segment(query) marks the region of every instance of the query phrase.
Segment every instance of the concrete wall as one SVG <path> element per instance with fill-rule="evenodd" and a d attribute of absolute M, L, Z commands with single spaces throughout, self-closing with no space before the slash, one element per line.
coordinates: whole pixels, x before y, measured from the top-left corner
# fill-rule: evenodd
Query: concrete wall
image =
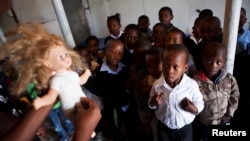
<path fill-rule="evenodd" d="M 88 26 L 86 19 L 84 10 L 81 2 L 83 1 L 79 0 L 73 0 L 75 2 L 72 2 L 72 0 L 66 0 L 62 0 L 62 2 L 64 6 L 64 10 L 65 10 L 68 21 L 76 44 L 80 44 L 82 40 L 86 39 L 89 35 L 90 34 Z"/>
<path fill-rule="evenodd" d="M 26 22 L 33 21 L 42 23 L 51 33 L 54 33 L 62 37 L 63 37 L 59 25 L 54 8 L 52 4 L 51 0 L 13 0 L 13 7 L 20 22 Z"/>

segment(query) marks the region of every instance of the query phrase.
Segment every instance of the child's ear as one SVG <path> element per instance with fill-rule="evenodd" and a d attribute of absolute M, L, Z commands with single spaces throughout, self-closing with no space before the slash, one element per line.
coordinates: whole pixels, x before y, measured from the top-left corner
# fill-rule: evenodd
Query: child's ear
<path fill-rule="evenodd" d="M 218 31 L 219 36 L 222 32 L 222 30 L 221 26 L 218 30 Z"/>
<path fill-rule="evenodd" d="M 188 70 L 188 65 L 187 63 L 184 67 L 184 72 L 187 72 Z"/>
<path fill-rule="evenodd" d="M 47 68 L 51 68 L 52 66 L 52 65 L 47 59 L 44 63 L 44 64 Z"/>
<path fill-rule="evenodd" d="M 174 17 L 174 14 L 173 16 L 172 14 L 170 22 L 171 21 L 172 21 Z"/>

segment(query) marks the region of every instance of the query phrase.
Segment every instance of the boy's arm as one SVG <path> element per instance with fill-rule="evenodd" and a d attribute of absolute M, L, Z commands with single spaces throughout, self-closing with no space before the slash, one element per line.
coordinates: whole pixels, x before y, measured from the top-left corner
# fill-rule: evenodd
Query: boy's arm
<path fill-rule="evenodd" d="M 235 78 L 233 77 L 232 76 L 231 81 L 232 83 L 230 96 L 228 104 L 228 107 L 226 115 L 233 117 L 235 111 L 238 107 L 239 100 L 240 94 L 237 82 Z"/>
<path fill-rule="evenodd" d="M 83 74 L 80 75 L 80 85 L 82 85 L 86 83 L 88 79 L 91 75 L 91 71 L 88 69 L 86 69 Z"/>
<path fill-rule="evenodd" d="M 58 93 L 55 89 L 51 88 L 50 88 L 48 92 L 48 93 L 41 97 L 37 97 L 36 100 L 35 98 L 32 104 L 36 110 L 40 108 L 41 107 L 53 104 L 56 100 L 58 95 Z"/>

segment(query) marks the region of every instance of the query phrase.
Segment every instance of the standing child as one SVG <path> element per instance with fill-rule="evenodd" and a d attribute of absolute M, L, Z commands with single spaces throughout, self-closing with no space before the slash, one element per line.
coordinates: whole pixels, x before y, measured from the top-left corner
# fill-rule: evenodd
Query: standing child
<path fill-rule="evenodd" d="M 141 98 L 141 96 L 140 89 L 141 91 L 141 83 L 143 79 L 147 74 L 148 73 L 146 68 L 145 59 L 145 54 L 151 47 L 151 43 L 149 40 L 145 39 L 140 39 L 137 46 L 134 49 L 133 58 L 134 56 L 134 62 L 132 66 L 130 68 L 130 74 L 128 84 L 128 90 L 133 96 L 134 100 L 136 104 L 137 112 L 139 114 L 134 115 L 135 118 L 138 118 L 142 123 L 140 126 L 142 130 L 139 130 L 140 136 L 140 140 L 150 140 L 150 138 L 144 134 L 146 130 L 144 130 L 145 128 L 143 127 L 145 127 L 142 120 L 143 116 L 139 117 L 143 111 L 145 107 L 145 102 L 144 104 Z"/>
<path fill-rule="evenodd" d="M 168 32 L 174 29 L 178 29 L 178 28 L 174 26 L 171 22 L 173 19 L 174 18 L 172 10 L 170 7 L 162 7 L 159 11 L 158 15 L 159 17 L 160 22 L 166 25 L 166 32 Z"/>
<path fill-rule="evenodd" d="M 133 55 L 134 49 L 138 44 L 139 39 L 140 41 L 140 31 L 138 25 L 134 24 L 129 24 L 125 27 L 124 36 L 125 34 L 124 45 L 125 46 L 124 51 L 121 62 L 127 66 L 127 67 L 131 67 L 131 66 L 134 62 Z"/>
<path fill-rule="evenodd" d="M 246 29 L 243 28 L 245 23 L 246 23 L 247 19 L 246 12 L 245 8 L 241 7 L 240 16 L 239 23 L 238 32 L 237 45 L 236 50 L 236 54 L 237 54 L 245 50 L 247 50 L 248 47 L 250 47 L 250 31 Z"/>
<path fill-rule="evenodd" d="M 164 42 L 167 35 L 166 29 L 166 25 L 162 23 L 156 23 L 153 27 L 153 35 L 152 33 L 153 44 L 152 42 L 153 47 L 157 47 L 164 48 Z"/>
<path fill-rule="evenodd" d="M 89 48 L 85 46 L 84 46 L 79 45 L 74 48 L 74 49 L 80 56 L 84 64 L 85 63 L 86 63 L 90 69 L 91 72 L 93 72 L 96 68 L 100 66 L 96 61 L 93 61 L 93 58 L 91 56 L 91 52 Z"/>
<path fill-rule="evenodd" d="M 138 19 L 138 26 L 140 30 L 141 38 L 144 38 L 149 40 L 152 41 L 152 29 L 148 26 L 150 26 L 150 21 L 149 17 L 145 15 L 141 15 Z"/>
<path fill-rule="evenodd" d="M 99 39 L 95 36 L 91 36 L 93 35 L 89 36 L 88 36 L 85 42 L 86 42 L 86 46 L 89 48 L 91 57 L 92 59 L 92 61 L 94 61 L 100 65 L 101 63 L 102 65 L 103 57 L 103 52 L 101 51 L 99 51 Z"/>
<path fill-rule="evenodd" d="M 188 49 L 184 45 L 178 44 L 173 44 L 164 50 L 163 61 L 163 74 L 160 78 L 155 81 L 153 85 L 150 93 L 149 106 L 151 109 L 155 109 L 155 113 L 156 117 L 159 121 L 157 126 L 158 130 L 158 136 L 160 141 L 170 141 L 168 140 L 177 141 L 193 141 L 192 127 L 192 123 L 196 115 L 200 113 L 203 110 L 204 106 L 203 98 L 199 90 L 199 88 L 196 82 L 185 74 L 186 69 L 187 71 L 188 65 L 187 66 L 189 54 Z"/>
<path fill-rule="evenodd" d="M 184 43 L 189 50 L 189 51 L 191 55 L 195 54 L 196 50 L 197 52 L 198 45 L 202 42 L 201 31 L 201 26 L 205 18 L 199 17 L 195 19 L 194 24 L 192 28 L 193 30 L 190 36 L 186 37 L 184 41 Z"/>
<path fill-rule="evenodd" d="M 152 136 L 151 140 L 156 141 L 158 141 L 157 126 L 157 121 L 158 121 L 155 116 L 154 112 L 152 109 L 148 108 L 148 102 L 150 91 L 154 82 L 158 79 L 159 79 L 162 74 L 162 64 L 163 50 L 162 48 L 154 47 L 152 48 L 151 48 L 146 52 L 145 59 L 146 64 L 148 72 L 148 73 L 144 78 L 142 81 L 142 85 L 140 89 L 141 91 L 140 97 L 142 102 L 141 107 L 141 111 L 139 111 L 141 120 L 143 125 L 147 132 L 148 134 Z"/>
<path fill-rule="evenodd" d="M 201 33 L 202 41 L 198 46 L 195 51 L 192 55 L 193 55 L 194 61 L 198 71 L 201 69 L 203 69 L 202 56 L 203 50 L 207 43 L 208 44 L 210 42 L 222 42 L 222 32 L 221 23 L 219 18 L 215 16 L 211 16 L 213 17 L 208 17 L 203 20 L 201 27 Z"/>
<path fill-rule="evenodd" d="M 136 129 L 134 121 L 134 113 L 136 113 L 136 109 L 132 100 L 132 95 L 127 92 L 126 88 L 129 77 L 129 69 L 125 65 L 120 62 L 123 54 L 124 48 L 124 44 L 120 40 L 116 39 L 110 39 L 107 43 L 105 50 L 105 60 L 102 65 L 98 68 L 96 70 L 95 82 L 96 88 L 94 93 L 98 95 L 102 98 L 104 103 L 104 107 L 102 113 L 103 133 L 106 138 L 110 138 L 121 141 L 125 140 L 126 138 L 131 139 L 135 138 L 136 133 Z"/>
<path fill-rule="evenodd" d="M 232 118 L 236 109 L 237 109 L 238 105 L 239 96 L 240 96 L 238 85 L 234 76 L 223 69 L 225 62 L 226 64 L 227 57 L 226 59 L 227 53 L 227 47 L 220 43 L 215 42 L 211 42 L 206 45 L 203 52 L 203 59 L 204 69 L 200 70 L 194 77 L 200 88 L 205 103 L 205 107 L 203 111 L 199 115 L 199 119 L 202 128 L 199 128 L 199 131 L 201 131 L 201 135 L 200 139 L 207 140 L 208 138 L 208 131 L 211 126 L 216 125 L 226 125 L 230 124 Z"/>
<path fill-rule="evenodd" d="M 106 37 L 104 41 L 105 45 L 106 45 L 106 44 L 109 39 L 118 39 L 122 41 L 123 43 L 124 39 L 124 34 L 122 33 L 124 33 L 121 29 L 121 22 L 120 15 L 118 12 L 117 14 L 109 16 L 107 19 L 107 25 L 110 35 Z"/>
<path fill-rule="evenodd" d="M 183 44 L 185 38 L 185 34 L 180 30 L 178 29 L 174 29 L 169 32 L 168 33 L 165 40 L 165 47 L 167 48 L 169 45 L 174 44 Z M 189 53 L 188 67 L 188 71 L 187 69 L 186 74 L 189 74 L 187 75 L 191 76 L 197 72 L 197 69 L 193 60 L 193 56 Z"/>

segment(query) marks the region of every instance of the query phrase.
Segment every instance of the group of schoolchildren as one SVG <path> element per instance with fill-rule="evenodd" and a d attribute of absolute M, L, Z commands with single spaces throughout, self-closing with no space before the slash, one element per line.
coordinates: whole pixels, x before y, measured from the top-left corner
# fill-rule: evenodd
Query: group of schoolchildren
<path fill-rule="evenodd" d="M 119 14 L 109 16 L 107 19 L 107 25 L 110 35 L 105 38 L 105 47 L 104 51 L 99 51 L 99 39 L 95 36 L 91 35 L 85 40 L 86 46 L 78 45 L 74 49 L 82 58 L 83 63 L 87 64 L 91 74 L 85 84 L 82 85 L 82 89 L 88 97 L 92 98 L 101 106 L 102 117 L 95 130 L 96 135 L 91 140 L 98 140 L 99 134 L 103 135 L 101 140 L 126 141 L 135 141 L 139 140 L 152 141 L 201 141 L 214 140 L 210 136 L 211 128 L 218 128 L 232 124 L 238 126 L 248 125 L 247 118 L 243 121 L 240 121 L 240 117 L 244 114 L 244 109 L 250 105 L 247 86 L 244 78 L 244 74 L 248 74 L 248 69 L 238 63 L 235 66 L 235 75 L 229 73 L 225 70 L 225 66 L 227 59 L 227 47 L 222 44 L 222 31 L 220 19 L 213 15 L 212 11 L 207 9 L 201 12 L 194 22 L 192 34 L 187 36 L 182 30 L 172 24 L 173 12 L 170 7 L 162 7 L 158 14 L 160 22 L 155 24 L 151 31 L 149 17 L 143 15 L 138 18 L 138 24 L 128 24 L 123 31 L 121 28 L 121 20 Z M 237 50 L 236 61 L 249 61 L 249 39 L 243 48 Z M 60 124 L 58 125 L 60 121 L 56 121 L 55 128 L 62 141 L 69 138 L 59 134 L 64 132 Z M 66 125 L 70 130 L 67 134 L 71 135 L 74 130 L 73 125 Z M 247 14 L 243 7 L 241 10 L 242 18 Z M 244 23 L 239 28 L 239 33 L 244 31 L 242 27 Z M 54 115 L 50 114 L 52 119 L 57 119 Z M 62 111 L 57 111 L 60 116 Z M 71 121 L 65 120 L 67 124 Z M 240 99 L 241 95 L 245 99 Z M 32 95 L 33 91 L 28 92 Z M 59 132 L 59 126 L 62 132 Z M 245 73 L 241 73 L 242 69 Z"/>
<path fill-rule="evenodd" d="M 162 7 L 159 11 L 159 23 L 156 23 L 151 30 L 149 17 L 143 15 L 138 18 L 138 24 L 128 24 L 123 31 L 121 28 L 120 14 L 112 15 L 107 18 L 107 25 L 110 35 L 105 38 L 105 51 L 97 53 L 92 53 L 89 38 L 93 38 L 97 47 L 99 39 L 90 36 L 86 41 L 86 47 L 79 47 L 83 49 L 89 48 L 88 56 L 93 56 L 93 60 L 99 65 L 92 72 L 92 76 L 85 86 L 89 91 L 103 100 L 102 118 L 96 130 L 102 132 L 104 138 L 120 141 L 124 140 L 187 141 L 200 140 L 205 141 L 210 140 L 211 129 L 232 124 L 243 128 L 244 124 L 239 119 L 234 121 L 235 112 L 242 117 L 244 110 L 239 110 L 239 101 L 241 88 L 237 82 L 238 78 L 226 71 L 225 66 L 227 59 L 227 47 L 222 44 L 222 31 L 220 19 L 213 15 L 212 10 L 206 9 L 200 12 L 199 16 L 194 20 L 193 31 L 188 37 L 182 30 L 172 24 L 173 14 L 171 7 Z M 245 8 L 241 8 L 241 12 L 246 16 Z M 245 103 L 249 105 L 249 99 L 244 99 Z M 241 52 L 246 52 L 247 47 L 243 48 Z M 99 56 L 99 63 L 94 56 Z M 235 66 L 239 68 L 236 68 L 240 70 L 240 66 Z"/>

